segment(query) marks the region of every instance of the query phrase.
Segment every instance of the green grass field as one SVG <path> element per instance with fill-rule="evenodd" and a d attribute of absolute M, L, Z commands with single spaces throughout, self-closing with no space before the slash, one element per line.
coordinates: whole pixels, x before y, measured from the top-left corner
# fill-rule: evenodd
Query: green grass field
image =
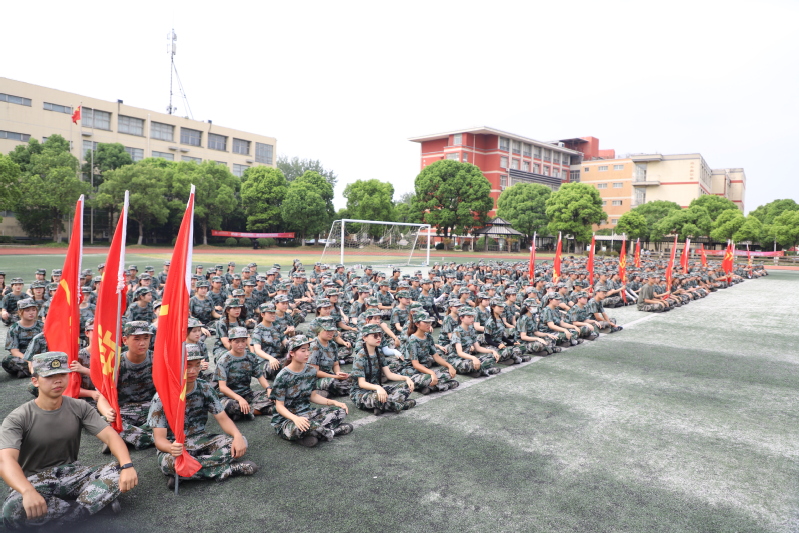
<path fill-rule="evenodd" d="M 427 396 L 415 409 L 396 415 L 373 416 L 351 410 L 349 421 L 358 420 L 353 434 L 309 450 L 277 438 L 266 418 L 239 424 L 251 444 L 247 456 L 262 467 L 252 478 L 234 478 L 221 483 L 184 482 L 177 497 L 167 491 L 152 449 L 133 453 L 141 485 L 121 498 L 124 512 L 116 517 L 104 512 L 74 531 L 365 531 L 467 531 L 786 532 L 799 530 L 797 442 L 799 435 L 796 392 L 799 388 L 799 351 L 795 310 L 799 305 L 799 273 L 779 271 L 764 279 L 748 281 L 666 314 L 643 314 L 629 308 L 611 310 L 626 330 L 484 379 L 463 378 L 463 387 L 445 394 Z M 23 381 L 12 380 L 0 375 L 0 415 L 29 399 Z M 90 465 L 103 461 L 97 440 L 85 435 L 80 458 Z M 14 257 L 14 267 L 30 271 L 54 257 Z M 130 256 L 128 263 L 149 264 L 143 256 Z M 12 271 L 8 257 L 2 257 L 3 268 Z"/>

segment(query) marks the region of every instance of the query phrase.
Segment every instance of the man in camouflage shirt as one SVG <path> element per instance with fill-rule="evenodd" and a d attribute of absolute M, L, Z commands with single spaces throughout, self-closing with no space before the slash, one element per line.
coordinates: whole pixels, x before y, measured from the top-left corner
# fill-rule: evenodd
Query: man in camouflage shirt
<path fill-rule="evenodd" d="M 473 325 L 477 314 L 474 309 L 464 305 L 458 311 L 460 325 L 453 331 L 448 352 L 447 361 L 455 368 L 458 373 L 468 374 L 472 377 L 487 376 L 498 373 L 500 369 L 494 367 L 500 356 L 496 351 L 480 346 L 477 339 L 478 335 Z"/>
<path fill-rule="evenodd" d="M 13 323 L 7 332 L 5 346 L 9 353 L 2 361 L 2 368 L 13 377 L 24 378 L 31 376 L 28 364 L 24 359 L 25 353 L 29 344 L 35 336 L 43 331 L 43 323 L 37 319 L 38 307 L 32 299 L 25 298 L 16 303 L 19 320 Z"/>
<path fill-rule="evenodd" d="M 314 311 L 313 302 L 313 294 L 309 290 L 305 281 L 305 273 L 295 272 L 293 276 L 293 283 L 289 286 L 288 297 L 290 304 L 295 310 L 294 316 L 296 325 L 305 321 L 306 316 Z"/>
<path fill-rule="evenodd" d="M 252 351 L 263 360 L 263 372 L 267 379 L 273 379 L 279 371 L 285 355 L 287 340 L 285 334 L 275 326 L 276 310 L 274 303 L 264 303 L 259 308 L 262 319 L 253 329 L 250 340 Z"/>
<path fill-rule="evenodd" d="M 589 298 L 588 294 L 579 290 L 573 294 L 577 302 L 569 309 L 567 316 L 568 322 L 578 327 L 580 332 L 580 337 L 590 340 L 596 340 L 599 336 L 599 328 L 596 321 L 592 317 L 587 305 Z"/>
<path fill-rule="evenodd" d="M 431 333 L 433 328 L 434 319 L 423 312 L 415 312 L 413 319 L 418 328 L 417 332 L 409 336 L 407 341 L 403 346 L 404 361 L 400 363 L 396 373 L 410 377 L 421 394 L 426 394 L 437 391 L 444 391 L 459 387 L 459 382 L 455 379 L 456 373 L 455 368 L 443 358 L 443 348 L 435 344 Z"/>
<path fill-rule="evenodd" d="M 9 288 L 10 290 L 4 297 L 0 306 L 0 316 L 3 322 L 8 326 L 19 320 L 19 316 L 17 312 L 17 303 L 27 297 L 23 292 L 24 283 L 22 278 L 12 278 Z"/>
<path fill-rule="evenodd" d="M 196 294 L 189 299 L 189 311 L 190 315 L 198 319 L 204 325 L 208 325 L 215 320 L 219 319 L 222 315 L 215 310 L 216 306 L 214 302 L 208 295 L 210 284 L 206 281 L 201 281 L 197 283 Z"/>
<path fill-rule="evenodd" d="M 151 429 L 147 424 L 148 413 L 153 397 L 156 392 L 152 377 L 153 353 L 149 348 L 151 338 L 150 323 L 142 321 L 131 321 L 124 325 L 122 342 L 128 349 L 121 355 L 117 384 L 119 405 L 123 428 L 120 437 L 136 449 L 144 449 L 154 444 Z M 108 453 L 105 448 L 102 453 Z"/>
<path fill-rule="evenodd" d="M 153 299 L 152 291 L 147 287 L 140 287 L 134 291 L 133 301 L 128 308 L 123 318 L 123 323 L 134 321 L 142 321 L 151 324 L 155 318 L 155 314 L 152 303 Z"/>
<path fill-rule="evenodd" d="M 562 314 L 557 308 L 562 301 L 562 296 L 556 292 L 554 293 L 549 293 L 547 297 L 547 304 L 541 311 L 539 325 L 539 331 L 556 334 L 558 337 L 558 342 L 569 343 L 572 347 L 583 342 L 579 337 L 579 328 L 569 323 L 562 319 Z"/>

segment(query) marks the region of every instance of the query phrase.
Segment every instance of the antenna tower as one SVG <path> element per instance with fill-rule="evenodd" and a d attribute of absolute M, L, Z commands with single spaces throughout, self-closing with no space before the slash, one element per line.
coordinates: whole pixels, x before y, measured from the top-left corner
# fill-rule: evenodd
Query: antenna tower
<path fill-rule="evenodd" d="M 168 114 L 174 114 L 178 108 L 172 105 L 173 89 L 173 75 L 177 81 L 183 102 L 188 112 L 190 118 L 194 118 L 175 64 L 176 46 L 177 37 L 173 28 L 167 36 L 168 43 L 167 52 L 170 57 L 170 80 L 169 103 L 166 109 Z"/>

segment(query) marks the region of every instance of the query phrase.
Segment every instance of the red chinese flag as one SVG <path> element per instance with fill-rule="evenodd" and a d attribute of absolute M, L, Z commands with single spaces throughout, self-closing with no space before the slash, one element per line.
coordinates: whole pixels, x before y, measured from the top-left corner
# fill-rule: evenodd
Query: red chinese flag
<path fill-rule="evenodd" d="M 561 277 L 561 265 L 562 243 L 561 234 L 559 231 L 559 236 L 554 260 L 553 273 L 553 283 L 557 283 Z"/>
<path fill-rule="evenodd" d="M 671 250 L 670 259 L 667 268 L 666 272 L 666 276 L 667 294 L 671 292 L 673 272 L 675 258 L 676 254 L 677 240 L 677 235 L 675 235 L 674 243 Z"/>
<path fill-rule="evenodd" d="M 731 280 L 731 274 L 733 269 L 734 263 L 734 244 L 730 241 L 728 241 L 727 249 L 726 250 L 724 259 L 722 262 L 722 267 L 724 271 L 727 275 L 728 284 Z"/>
<path fill-rule="evenodd" d="M 78 106 L 74 113 L 72 115 L 72 120 L 75 125 L 78 121 L 81 120 L 81 107 L 83 106 Z"/>
<path fill-rule="evenodd" d="M 591 246 L 590 248 L 589 255 L 586 267 L 588 272 L 589 282 L 590 285 L 589 292 L 593 291 L 594 279 L 594 265 L 595 243 L 595 235 L 592 234 Z"/>
<path fill-rule="evenodd" d="M 96 388 L 108 401 L 118 415 L 112 425 L 117 432 L 123 430 L 118 403 L 117 380 L 121 347 L 121 318 L 125 311 L 127 287 L 125 280 L 125 247 L 128 207 L 128 192 L 126 191 L 124 203 L 105 264 L 102 282 L 98 291 L 94 321 L 95 327 L 90 339 L 91 379 Z"/>
<path fill-rule="evenodd" d="M 627 281 L 626 260 L 626 239 L 623 239 L 619 258 L 619 274 L 623 285 L 626 285 Z M 626 295 L 626 290 L 622 290 L 622 299 L 626 304 L 627 300 Z"/>
<path fill-rule="evenodd" d="M 700 249 L 700 253 L 701 263 L 703 267 L 707 267 L 707 259 L 704 247 L 704 245 L 702 242 Z"/>
<path fill-rule="evenodd" d="M 76 205 L 69 245 L 62 272 L 62 278 L 50 305 L 44 326 L 44 332 L 48 350 L 66 352 L 69 364 L 78 360 L 80 329 L 80 319 L 79 304 L 82 294 L 80 288 L 80 277 L 82 252 L 84 196 L 80 195 Z M 77 398 L 80 392 L 81 378 L 80 374 L 73 372 L 70 376 L 69 382 L 64 394 L 73 398 Z"/>
<path fill-rule="evenodd" d="M 750 267 L 752 266 L 752 260 L 751 253 L 749 248 L 749 244 L 747 244 L 747 262 Z"/>
<path fill-rule="evenodd" d="M 533 285 L 535 281 L 535 266 L 536 248 L 535 241 L 537 232 L 534 232 L 534 234 L 531 245 L 531 250 L 528 277 L 529 278 L 528 283 L 531 285 Z"/>
<path fill-rule="evenodd" d="M 180 227 L 171 261 L 170 274 L 167 278 L 158 319 L 158 332 L 155 343 L 153 365 L 153 381 L 163 406 L 167 420 L 177 443 L 183 443 L 185 439 L 184 427 L 186 388 L 186 356 L 184 346 L 188 322 L 193 240 L 193 221 L 195 188 L 192 184 L 187 207 Z M 175 470 L 180 477 L 192 477 L 202 466 L 184 448 L 182 455 L 175 460 Z"/>
<path fill-rule="evenodd" d="M 635 252 L 634 257 L 634 263 L 636 268 L 641 268 L 640 257 L 641 252 L 640 243 L 640 237 L 636 242 Z"/>
<path fill-rule="evenodd" d="M 689 261 L 690 239 L 686 238 L 683 252 L 680 259 L 680 264 L 682 268 L 683 274 L 687 274 L 688 271 Z"/>

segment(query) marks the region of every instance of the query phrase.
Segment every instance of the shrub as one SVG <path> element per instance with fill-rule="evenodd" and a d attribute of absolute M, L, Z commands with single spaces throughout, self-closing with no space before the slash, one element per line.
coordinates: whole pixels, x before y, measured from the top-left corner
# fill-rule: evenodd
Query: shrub
<path fill-rule="evenodd" d="M 444 250 L 445 246 L 444 243 L 440 242 L 438 243 L 436 243 L 435 248 L 437 250 Z"/>
<path fill-rule="evenodd" d="M 455 245 L 454 245 L 453 249 L 456 251 L 460 251 L 461 249 L 461 245 L 457 244 Z"/>
<path fill-rule="evenodd" d="M 249 238 L 240 238 L 238 241 L 238 246 L 241 247 L 250 247 L 251 245 L 251 239 Z"/>
<path fill-rule="evenodd" d="M 478 239 L 475 245 L 475 249 L 479 251 L 484 249 L 486 245 L 486 239 L 487 237 L 483 236 Z M 488 243 L 489 246 L 493 246 L 497 244 L 495 239 L 488 237 Z"/>
<path fill-rule="evenodd" d="M 258 238 L 257 241 L 260 247 L 262 248 L 266 248 L 275 246 L 275 239 L 271 238 Z"/>
<path fill-rule="evenodd" d="M 236 246 L 237 242 L 237 240 L 236 239 L 232 237 L 227 237 L 224 242 L 225 246 L 231 247 Z"/>

